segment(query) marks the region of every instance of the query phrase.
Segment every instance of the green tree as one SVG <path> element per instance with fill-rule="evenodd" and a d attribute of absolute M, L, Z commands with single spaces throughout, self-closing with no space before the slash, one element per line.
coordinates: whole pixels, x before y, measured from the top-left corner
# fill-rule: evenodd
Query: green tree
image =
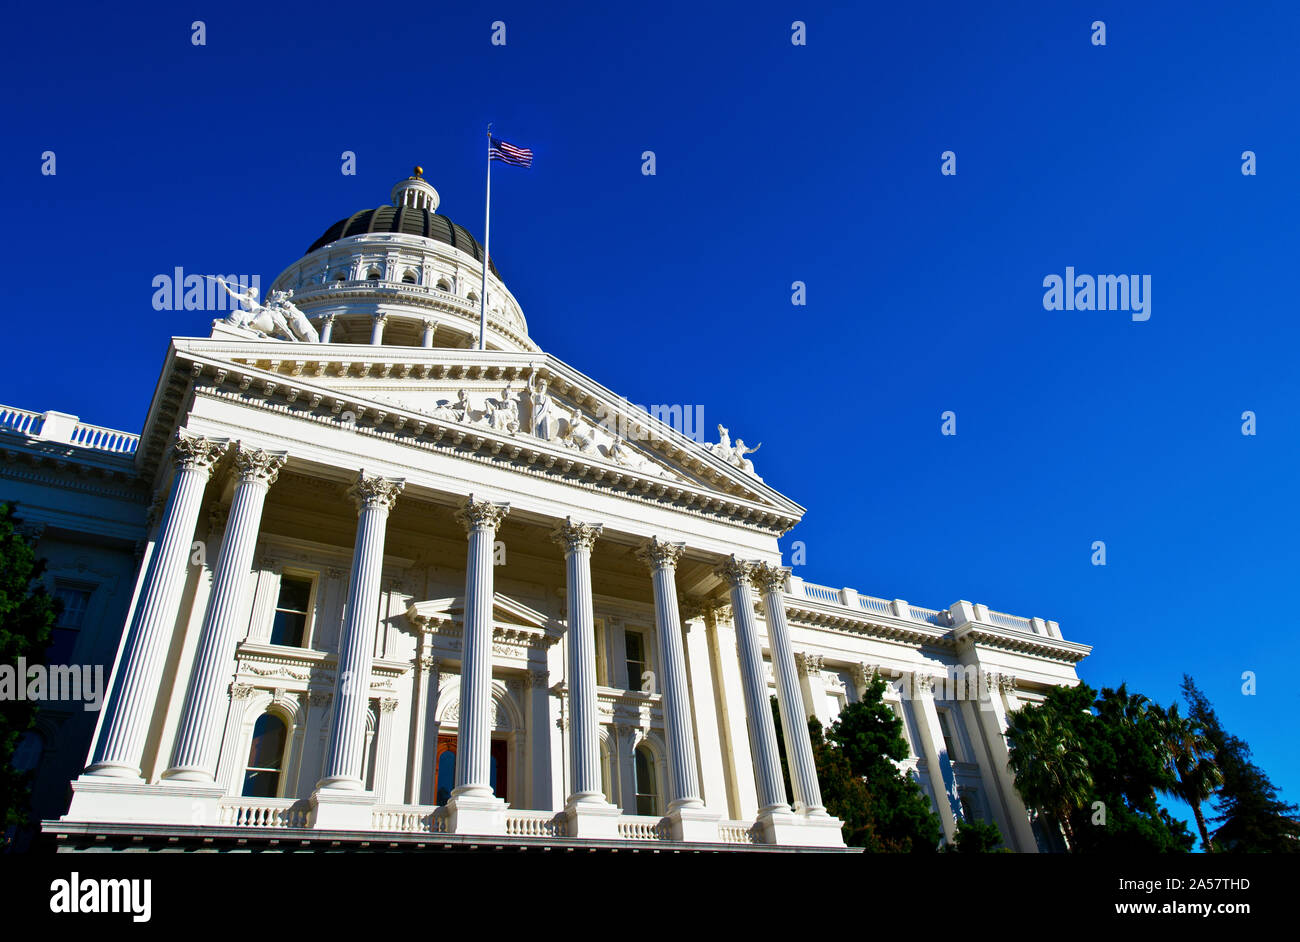
<path fill-rule="evenodd" d="M 948 853 L 996 853 L 1009 852 L 1002 844 L 1002 838 L 997 824 L 963 820 L 958 823 L 953 842 L 944 849 Z"/>
<path fill-rule="evenodd" d="M 1147 697 L 1129 693 L 1125 685 L 1098 694 L 1083 684 L 1071 688 L 1053 687 L 1042 704 L 1024 707 L 1009 720 L 1008 739 L 1017 788 L 1027 805 L 1060 824 L 1073 853 L 1174 853 L 1190 851 L 1195 839 L 1188 829 L 1159 806 L 1158 793 L 1170 791 L 1175 781 L 1166 761 L 1162 729 Z"/>
<path fill-rule="evenodd" d="M 1277 790 L 1265 772 L 1251 761 L 1251 749 L 1242 739 L 1225 731 L 1212 705 L 1190 676 L 1184 675 L 1182 691 L 1188 704 L 1188 717 L 1199 730 L 1213 751 L 1214 762 L 1222 774 L 1222 785 L 1215 797 L 1213 824 L 1217 825 L 1211 836 L 1215 849 L 1231 853 L 1276 852 L 1289 853 L 1300 852 L 1300 822 L 1297 818 L 1297 806 L 1279 799 Z"/>
<path fill-rule="evenodd" d="M 1014 775 L 1016 788 L 1027 807 L 1060 826 L 1071 849 L 1077 844 L 1072 820 L 1076 811 L 1087 803 L 1093 792 L 1093 779 L 1077 728 L 1077 717 L 1092 704 L 1093 691 L 1082 684 L 1073 688 L 1058 687 L 1051 690 L 1042 704 L 1025 706 L 1009 716 L 1007 734 L 1010 768 Z"/>
<path fill-rule="evenodd" d="M 895 763 L 909 757 L 901 721 L 883 701 L 885 682 L 878 676 L 857 703 L 849 704 L 826 732 L 816 718 L 809 719 L 809 730 L 823 802 L 829 812 L 844 821 L 844 838 L 849 845 L 864 847 L 868 852 L 929 853 L 936 851 L 942 834 L 938 818 L 930 809 L 930 801 L 914 781 L 901 771 Z M 790 781 L 784 757 L 784 742 L 776 700 L 771 698 L 787 791 L 790 795 Z"/>
<path fill-rule="evenodd" d="M 0 663 L 16 668 L 19 657 L 37 663 L 43 658 L 60 606 L 38 582 L 44 563 L 37 561 L 32 547 L 18 530 L 13 506 L 0 502 Z M 4 835 L 29 822 L 30 773 L 14 770 L 12 763 L 13 755 L 23 734 L 34 728 L 37 709 L 34 701 L 6 698 L 0 708 L 0 846 L 6 841 Z M 15 683 L 26 683 L 26 677 L 15 677 Z"/>
<path fill-rule="evenodd" d="M 1176 703 L 1159 713 L 1166 758 L 1176 782 L 1170 792 L 1191 806 L 1204 849 L 1207 853 L 1213 850 L 1205 819 L 1203 805 L 1223 782 L 1223 775 L 1214 760 L 1213 747 L 1198 725 L 1189 717 L 1182 716 Z"/>

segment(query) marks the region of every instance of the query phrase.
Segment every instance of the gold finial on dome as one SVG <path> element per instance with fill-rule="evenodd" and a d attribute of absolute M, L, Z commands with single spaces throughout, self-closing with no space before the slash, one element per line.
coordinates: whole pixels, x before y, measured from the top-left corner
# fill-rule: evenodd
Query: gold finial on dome
<path fill-rule="evenodd" d="M 413 169 L 413 174 L 414 178 L 421 179 L 422 177 L 422 168 L 420 165 L 416 165 Z"/>

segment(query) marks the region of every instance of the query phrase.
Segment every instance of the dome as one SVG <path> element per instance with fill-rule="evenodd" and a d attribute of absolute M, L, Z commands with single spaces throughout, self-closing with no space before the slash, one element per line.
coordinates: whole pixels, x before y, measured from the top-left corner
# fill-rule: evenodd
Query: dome
<path fill-rule="evenodd" d="M 316 250 L 340 239 L 373 233 L 391 233 L 417 236 L 444 243 L 465 253 L 477 261 L 482 261 L 482 247 L 467 230 L 447 217 L 424 208 L 407 205 L 389 205 L 359 211 L 334 223 L 317 239 L 313 242 L 304 254 L 309 255 Z M 489 261 L 489 271 L 500 280 L 501 276 L 494 263 Z"/>

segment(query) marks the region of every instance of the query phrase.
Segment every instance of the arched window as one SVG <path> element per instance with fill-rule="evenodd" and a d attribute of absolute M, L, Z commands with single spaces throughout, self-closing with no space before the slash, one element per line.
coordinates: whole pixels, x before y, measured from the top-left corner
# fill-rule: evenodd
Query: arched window
<path fill-rule="evenodd" d="M 440 736 L 437 748 L 437 757 L 435 761 L 435 805 L 445 805 L 449 799 L 452 791 L 455 786 L 456 768 L 456 738 L 452 736 Z"/>
<path fill-rule="evenodd" d="M 277 716 L 271 713 L 264 713 L 258 719 L 254 727 L 242 793 L 244 797 L 274 798 L 279 796 L 281 775 L 287 737 L 287 729 L 284 722 Z"/>
<path fill-rule="evenodd" d="M 451 290 L 451 284 L 444 278 L 439 280 L 436 286 L 439 291 L 450 292 Z"/>
<path fill-rule="evenodd" d="M 634 771 L 636 802 L 637 815 L 654 816 L 658 814 L 658 797 L 654 766 L 654 756 L 644 744 L 636 748 L 634 754 Z"/>
<path fill-rule="evenodd" d="M 404 274 L 402 279 L 403 283 L 410 284 L 417 284 L 417 277 L 415 272 L 411 270 L 407 270 Z"/>
<path fill-rule="evenodd" d="M 366 279 L 368 280 L 377 281 L 381 279 L 381 272 L 376 269 L 370 269 L 367 274 Z"/>
<path fill-rule="evenodd" d="M 467 298 L 470 302 L 478 302 L 478 295 L 472 291 L 468 293 Z"/>
<path fill-rule="evenodd" d="M 334 275 L 334 282 L 343 282 L 347 280 L 346 272 L 341 271 Z"/>

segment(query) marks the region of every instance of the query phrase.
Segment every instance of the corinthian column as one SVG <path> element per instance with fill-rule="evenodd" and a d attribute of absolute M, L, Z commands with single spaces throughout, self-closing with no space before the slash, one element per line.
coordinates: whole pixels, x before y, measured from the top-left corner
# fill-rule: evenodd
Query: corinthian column
<path fill-rule="evenodd" d="M 699 796 L 698 776 L 694 752 L 694 738 L 688 699 L 681 623 L 675 585 L 676 566 L 685 544 L 665 542 L 653 537 L 638 549 L 637 555 L 649 568 L 652 579 L 657 633 L 661 655 L 661 690 L 663 695 L 666 735 L 668 742 L 669 797 L 668 807 L 670 811 L 681 805 L 700 807 L 703 803 Z"/>
<path fill-rule="evenodd" d="M 569 703 L 571 790 L 566 802 L 566 814 L 570 822 L 570 835 L 580 837 L 616 837 L 617 809 L 606 803 L 601 785 L 598 720 L 597 713 L 594 619 L 591 573 L 591 551 L 603 528 L 597 524 L 584 524 L 568 518 L 552 532 L 552 539 L 564 548 L 566 567 L 567 631 L 566 641 L 568 657 L 567 683 Z"/>
<path fill-rule="evenodd" d="M 768 701 L 766 680 L 754 613 L 754 603 L 751 581 L 753 564 L 733 557 L 716 572 L 728 584 L 735 625 L 742 686 L 760 815 L 783 814 L 791 811 L 784 794 L 774 721 Z"/>
<path fill-rule="evenodd" d="M 468 537 L 456 770 L 455 786 L 448 804 L 448 829 L 455 833 L 500 833 L 504 831 L 504 802 L 494 796 L 490 775 L 491 670 L 494 588 L 493 545 L 500 523 L 509 511 L 509 505 L 476 498 L 470 495 L 456 514 L 456 519 L 466 527 Z"/>
<path fill-rule="evenodd" d="M 590 567 L 591 550 L 602 529 L 601 525 L 579 523 L 569 518 L 552 533 L 552 539 L 564 547 L 566 566 L 568 684 L 571 724 L 571 792 L 566 803 L 585 802 L 605 803 L 601 786 L 596 691 L 596 673 L 594 639 L 594 617 Z"/>
<path fill-rule="evenodd" d="M 244 602 L 266 494 L 287 459 L 283 452 L 270 452 L 237 444 L 234 455 L 238 478 L 213 577 L 213 584 L 204 618 L 170 768 L 164 774 L 164 778 L 210 783 L 214 781 L 223 728 L 222 715 L 227 704 L 226 686 L 231 676 L 232 664 L 239 627 L 247 618 Z"/>
<path fill-rule="evenodd" d="M 150 731 L 154 703 L 159 690 L 163 668 L 176 619 L 203 493 L 214 465 L 224 451 L 228 442 L 178 433 L 172 455 L 176 470 L 155 545 L 119 662 L 88 775 L 139 780 L 145 743 Z"/>
<path fill-rule="evenodd" d="M 667 813 L 674 840 L 714 842 L 718 840 L 717 822 L 721 816 L 705 810 L 700 794 L 683 640 L 683 627 L 679 611 L 675 581 L 676 567 L 684 549 L 684 544 L 666 542 L 653 537 L 638 549 L 637 555 L 651 571 L 657 634 L 661 655 L 661 685 L 668 752 L 669 801 Z"/>
<path fill-rule="evenodd" d="M 751 580 L 761 593 L 771 652 L 785 747 L 794 795 L 794 811 L 810 815 L 825 815 L 825 809 L 822 803 L 800 686 L 785 616 L 783 594 L 787 570 L 782 567 L 761 563 L 755 565 L 751 573 Z"/>
<path fill-rule="evenodd" d="M 340 639 L 332 722 L 324 777 L 317 789 L 359 792 L 365 790 L 362 778 L 365 727 L 387 520 L 389 512 L 404 487 L 404 479 L 369 476 L 362 471 L 349 493 L 358 508 L 358 522 L 351 568 L 348 595 Z"/>

